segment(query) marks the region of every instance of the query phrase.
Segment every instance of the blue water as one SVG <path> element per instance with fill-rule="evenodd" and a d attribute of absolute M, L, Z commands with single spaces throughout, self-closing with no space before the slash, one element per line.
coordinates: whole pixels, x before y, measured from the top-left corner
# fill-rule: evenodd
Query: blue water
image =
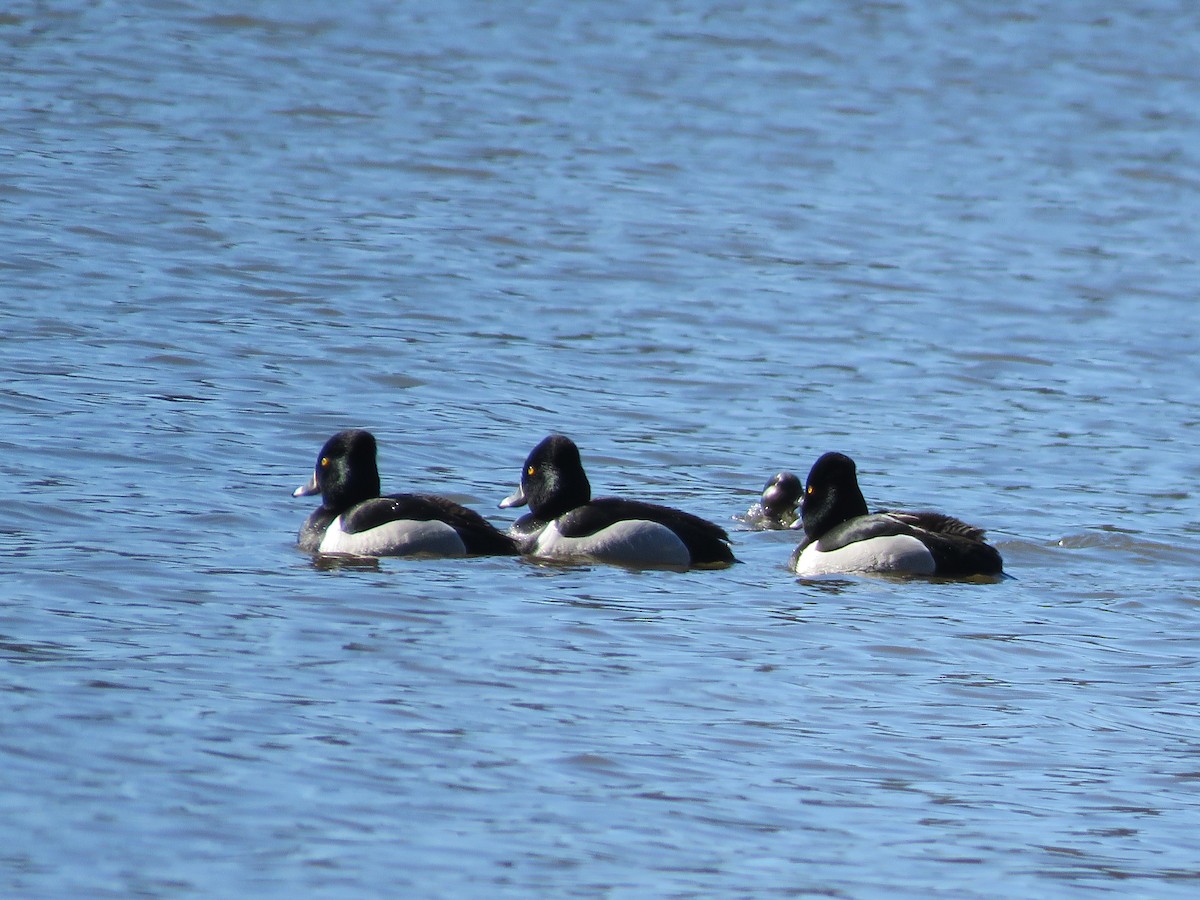
<path fill-rule="evenodd" d="M 259 3 L 243 9 L 186 0 L 145 4 L 16 2 L 0 13 L 0 415 L 5 514 L 0 525 L 0 893 L 9 896 L 828 896 L 865 897 L 1192 896 L 1200 873 L 1197 515 L 1200 237 L 1200 14 L 1190 3 L 578 3 Z M 741 565 L 719 572 L 643 572 L 484 559 L 320 566 L 293 546 L 312 501 L 291 499 L 326 436 L 347 426 L 377 434 L 385 489 L 445 492 L 507 525 L 496 503 L 514 488 L 525 453 L 551 429 L 574 436 L 596 491 L 671 503 L 729 526 Z M 988 529 L 1013 577 L 994 585 L 798 580 L 784 568 L 796 535 L 748 530 L 740 521 L 769 475 L 835 449 L 854 455 L 871 506 L 937 507 Z"/>

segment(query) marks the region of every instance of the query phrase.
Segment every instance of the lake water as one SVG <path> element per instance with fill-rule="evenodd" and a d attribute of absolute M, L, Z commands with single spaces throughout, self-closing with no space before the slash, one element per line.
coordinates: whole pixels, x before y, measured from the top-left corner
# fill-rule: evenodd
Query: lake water
<path fill-rule="evenodd" d="M 1194 487 L 1199 476 L 1200 12 L 1193 3 L 953 3 L 431 3 L 16 2 L 0 13 L 1 471 L 7 486 L 0 545 L 0 893 L 6 896 L 487 896 L 1192 897 L 1200 877 L 1200 524 Z M 741 564 L 721 572 L 644 572 L 484 559 L 320 566 L 293 546 L 312 501 L 291 499 L 326 436 L 348 426 L 376 433 L 385 489 L 446 492 L 505 525 L 521 510 L 498 511 L 530 447 L 554 429 L 577 440 L 596 491 L 671 503 L 729 526 Z M 942 509 L 988 529 L 1012 577 L 994 585 L 795 578 L 785 568 L 795 534 L 750 531 L 739 522 L 769 475 L 835 449 L 855 456 L 870 505 Z"/>

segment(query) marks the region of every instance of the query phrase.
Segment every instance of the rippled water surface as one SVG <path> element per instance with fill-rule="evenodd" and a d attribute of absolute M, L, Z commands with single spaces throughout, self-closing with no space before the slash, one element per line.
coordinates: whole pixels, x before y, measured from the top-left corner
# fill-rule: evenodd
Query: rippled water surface
<path fill-rule="evenodd" d="M 0 471 L 7 485 L 0 549 L 0 893 L 13 896 L 915 896 L 1193 895 L 1200 875 L 1197 480 L 1200 15 L 1191 3 L 477 3 L 17 3 L 0 12 L 0 237 Z M 385 488 L 442 491 L 507 524 L 496 502 L 512 490 L 526 452 L 551 429 L 576 438 L 596 491 L 669 502 L 728 525 L 742 564 L 719 572 L 641 572 L 484 559 L 320 566 L 293 546 L 312 501 L 291 499 L 327 435 L 347 426 L 377 433 Z M 844 578 L 801 582 L 784 568 L 795 534 L 749 531 L 740 518 L 774 470 L 800 471 L 831 448 L 854 455 L 872 506 L 939 507 L 989 529 L 1012 577 L 994 586 Z"/>

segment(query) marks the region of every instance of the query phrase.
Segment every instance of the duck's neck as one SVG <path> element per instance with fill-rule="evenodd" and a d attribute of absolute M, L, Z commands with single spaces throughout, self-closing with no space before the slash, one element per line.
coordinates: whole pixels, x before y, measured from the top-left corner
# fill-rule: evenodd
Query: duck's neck
<path fill-rule="evenodd" d="M 861 516 L 868 515 L 869 509 L 859 486 L 855 483 L 830 493 L 825 502 L 817 507 L 805 501 L 802 510 L 802 521 L 806 534 L 815 538 L 846 521 Z"/>

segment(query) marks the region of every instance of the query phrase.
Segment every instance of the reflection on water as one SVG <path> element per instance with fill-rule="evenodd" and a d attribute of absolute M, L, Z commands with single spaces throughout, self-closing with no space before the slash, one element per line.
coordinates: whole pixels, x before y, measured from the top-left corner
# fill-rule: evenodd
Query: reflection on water
<path fill-rule="evenodd" d="M 1197 343 L 1193 14 L 1161 1 L 1121 10 L 813 4 L 495 7 L 415 3 L 320 10 L 272 3 L 232 16 L 184 3 L 143 16 L 94 5 L 18 5 L 0 17 L 7 92 L 0 415 L 8 422 L 0 470 L 10 487 L 0 534 L 4 893 L 19 896 L 282 893 L 556 895 L 565 893 L 1036 896 L 1096 888 L 1188 897 L 1195 877 L 1196 617 Z M 311 469 L 311 447 L 346 426 L 374 430 L 391 484 L 451 495 L 495 520 L 531 443 L 554 430 L 577 438 L 597 493 L 654 499 L 727 525 L 740 566 L 682 573 L 506 560 L 313 560 L 293 546 L 304 513 L 285 494 Z M 785 567 L 799 533 L 758 529 L 745 515 L 774 471 L 804 471 L 826 449 L 850 453 L 876 506 L 944 509 L 989 530 L 1013 577 L 988 585 L 860 578 L 797 580 Z"/>

